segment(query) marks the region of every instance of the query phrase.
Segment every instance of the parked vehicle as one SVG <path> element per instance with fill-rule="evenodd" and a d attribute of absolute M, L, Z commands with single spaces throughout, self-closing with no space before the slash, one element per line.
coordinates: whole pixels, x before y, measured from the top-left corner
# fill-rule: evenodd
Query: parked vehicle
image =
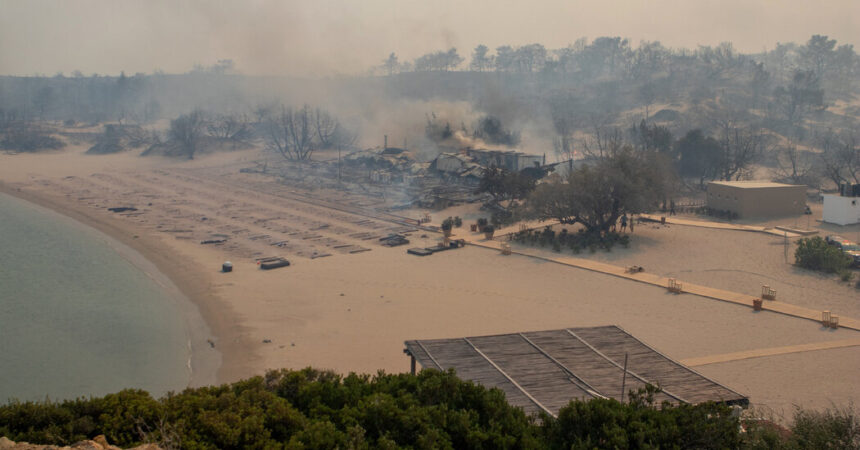
<path fill-rule="evenodd" d="M 850 256 L 853 260 L 854 266 L 860 267 L 860 246 L 856 243 L 850 242 L 846 242 L 842 245 L 841 249 L 846 255 Z"/>
<path fill-rule="evenodd" d="M 847 243 L 850 243 L 850 241 L 840 236 L 836 235 L 829 235 L 825 237 L 826 243 L 830 245 L 834 246 L 840 249 Z"/>

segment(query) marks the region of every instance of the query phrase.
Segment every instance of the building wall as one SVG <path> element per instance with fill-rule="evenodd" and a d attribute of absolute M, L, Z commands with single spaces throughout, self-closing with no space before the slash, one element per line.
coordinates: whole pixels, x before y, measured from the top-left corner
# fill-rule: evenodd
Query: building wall
<path fill-rule="evenodd" d="M 542 165 L 543 161 L 543 155 L 530 155 L 522 154 L 518 155 L 518 159 L 517 170 L 522 170 L 531 167 L 535 167 L 536 162 L 538 166 Z"/>
<path fill-rule="evenodd" d="M 510 150 L 505 151 L 501 150 L 466 149 L 465 154 L 474 158 L 478 164 L 487 167 L 497 167 L 512 171 L 518 171 L 530 167 L 534 167 L 535 163 L 543 164 L 543 155 L 532 155 Z"/>
<path fill-rule="evenodd" d="M 790 185 L 767 187 L 743 187 L 713 183 L 709 183 L 707 202 L 708 206 L 713 209 L 731 211 L 743 218 L 759 218 L 774 217 L 801 214 L 805 211 L 806 201 L 806 186 L 794 186 Z"/>
<path fill-rule="evenodd" d="M 837 195 L 823 194 L 824 201 L 823 208 L 823 221 L 826 222 L 841 225 L 848 225 L 860 223 L 860 197 L 845 197 Z"/>
<path fill-rule="evenodd" d="M 456 155 L 444 154 L 440 154 L 436 160 L 436 170 L 444 172 L 458 172 L 464 169 L 465 165 L 463 161 Z"/>

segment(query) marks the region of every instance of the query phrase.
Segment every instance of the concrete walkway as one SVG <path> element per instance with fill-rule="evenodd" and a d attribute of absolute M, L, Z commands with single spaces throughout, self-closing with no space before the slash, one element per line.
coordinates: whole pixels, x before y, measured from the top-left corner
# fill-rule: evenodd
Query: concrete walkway
<path fill-rule="evenodd" d="M 804 234 L 778 229 L 774 227 L 768 227 L 717 222 L 689 219 L 676 216 L 665 216 L 666 223 L 678 225 L 717 229 L 756 232 L 760 232 L 783 237 L 794 238 L 803 236 Z M 656 222 L 660 222 L 663 216 L 648 214 L 639 214 L 640 220 Z"/>
<path fill-rule="evenodd" d="M 755 358 L 787 354 L 821 350 L 860 346 L 860 339 L 847 339 L 845 340 L 829 341 L 789 346 L 758 349 L 732 353 L 713 355 L 683 359 L 678 362 L 691 367 Z"/>
<path fill-rule="evenodd" d="M 795 238 L 811 234 L 815 234 L 818 232 L 795 232 L 775 227 L 768 227 L 717 222 L 684 218 L 676 216 L 669 216 L 665 218 L 667 224 L 737 231 L 758 232 L 782 237 Z M 557 225 L 561 222 L 554 220 L 547 220 L 545 221 L 538 221 L 520 222 L 514 225 L 506 227 L 496 230 L 495 235 L 499 237 L 515 233 L 523 229 L 535 229 Z M 660 222 L 663 216 L 648 214 L 638 214 L 639 221 Z"/>
<path fill-rule="evenodd" d="M 664 288 L 668 288 L 669 278 L 645 272 L 628 272 L 626 268 L 586 259 L 567 256 L 546 256 L 527 249 L 512 250 L 512 254 L 520 255 L 606 274 Z M 691 294 L 699 296 L 746 306 L 752 308 L 755 297 L 738 293 L 676 280 L 681 286 L 682 293 Z M 811 309 L 778 301 L 764 300 L 763 305 L 763 311 L 769 311 L 813 321 L 820 324 L 821 316 L 821 311 Z M 469 244 L 501 252 L 503 242 L 484 239 L 483 234 L 472 234 L 464 230 L 451 239 L 463 239 Z M 860 331 L 860 320 L 839 316 L 839 327 Z M 541 226 L 548 224 L 544 222 Z"/>

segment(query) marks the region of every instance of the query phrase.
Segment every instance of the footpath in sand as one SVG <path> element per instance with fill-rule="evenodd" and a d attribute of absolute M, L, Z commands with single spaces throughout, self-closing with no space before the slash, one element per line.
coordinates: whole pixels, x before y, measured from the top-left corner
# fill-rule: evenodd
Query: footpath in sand
<path fill-rule="evenodd" d="M 509 244 L 498 240 L 486 239 L 479 233 L 469 234 L 462 232 L 451 238 L 464 240 L 469 244 L 502 252 L 503 246 L 507 246 L 511 253 L 606 274 L 669 289 L 670 285 L 674 283 L 677 295 L 685 293 L 746 306 L 753 308 L 756 298 L 744 294 L 686 282 L 641 271 L 632 271 L 627 268 L 588 259 L 565 256 L 550 257 L 527 248 L 510 249 Z M 769 311 L 822 323 L 822 311 L 773 300 L 764 300 L 762 306 L 762 311 Z M 770 228 L 677 219 L 673 219 L 673 223 L 698 226 L 697 221 L 706 227 L 732 230 L 769 232 Z M 500 236 L 506 236 L 525 228 L 530 229 L 556 224 L 552 222 L 530 222 L 499 230 Z M 839 327 L 860 331 L 860 319 L 842 316 L 838 318 Z"/>
<path fill-rule="evenodd" d="M 511 250 L 512 254 L 516 254 L 549 261 L 570 266 L 602 273 L 657 286 L 668 288 L 671 279 L 644 272 L 630 272 L 625 268 L 586 259 L 563 256 L 553 258 L 534 253 L 521 249 Z M 746 306 L 753 307 L 753 297 L 725 290 L 703 286 L 676 280 L 681 290 L 679 294 L 686 293 Z M 764 301 L 762 311 L 770 311 L 805 319 L 820 322 L 822 312 L 778 301 Z M 468 244 L 490 249 L 501 251 L 503 242 L 458 235 L 453 239 L 465 239 Z M 839 327 L 860 331 L 860 320 L 848 317 L 839 317 Z"/>
<path fill-rule="evenodd" d="M 755 358 L 796 353 L 850 347 L 860 346 L 860 339 L 847 339 L 843 340 L 831 341 L 778 347 L 757 349 L 746 351 L 684 359 L 679 362 L 691 367 Z"/>
<path fill-rule="evenodd" d="M 665 223 L 716 229 L 755 232 L 763 233 L 790 238 L 794 238 L 818 233 L 814 231 L 809 232 L 801 230 L 784 227 L 773 227 L 750 225 L 728 223 L 698 220 L 689 219 L 676 216 L 660 216 L 649 214 L 639 214 L 640 220 L 659 222 L 665 221 Z"/>

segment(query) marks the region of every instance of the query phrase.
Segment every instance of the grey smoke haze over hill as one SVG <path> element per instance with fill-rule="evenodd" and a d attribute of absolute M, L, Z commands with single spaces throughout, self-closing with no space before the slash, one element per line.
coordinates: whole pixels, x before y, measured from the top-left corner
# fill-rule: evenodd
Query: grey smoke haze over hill
<path fill-rule="evenodd" d="M 456 47 L 465 55 L 480 42 L 494 48 L 499 45 L 521 45 L 537 42 L 553 48 L 563 47 L 580 37 L 621 36 L 629 38 L 634 45 L 641 40 L 658 40 L 668 47 L 694 47 L 730 41 L 743 53 L 758 52 L 779 42 L 804 42 L 811 34 L 826 34 L 842 43 L 860 45 L 860 3 L 855 0 L 829 0 L 821 3 L 803 0 L 765 0 L 539 1 L 471 0 L 467 2 L 448 0 L 430 2 L 409 0 L 319 1 L 124 1 L 0 0 L 0 74 L 23 75 L 81 72 L 109 74 L 162 71 L 170 73 L 186 72 L 195 64 L 209 64 L 220 59 L 232 59 L 241 73 L 324 76 L 360 74 L 392 52 L 409 61 L 430 49 Z"/>

